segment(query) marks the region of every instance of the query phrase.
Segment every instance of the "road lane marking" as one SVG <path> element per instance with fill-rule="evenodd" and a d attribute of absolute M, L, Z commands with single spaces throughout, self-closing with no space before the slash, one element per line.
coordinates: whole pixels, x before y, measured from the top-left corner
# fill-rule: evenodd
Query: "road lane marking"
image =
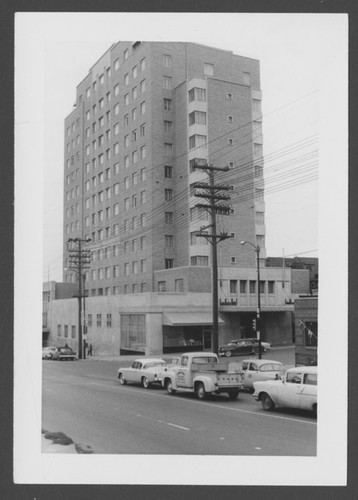
<path fill-rule="evenodd" d="M 168 421 L 167 425 L 182 429 L 187 431 L 191 430 L 189 428 L 181 426 L 176 424 L 170 423 Z"/>
<path fill-rule="evenodd" d="M 295 418 L 291 418 L 284 416 L 258 412 L 229 407 L 218 404 L 210 403 L 205 402 L 196 400 L 191 400 L 183 398 L 178 398 L 170 396 L 173 401 L 177 400 L 181 402 L 186 402 L 194 404 L 200 404 L 216 408 L 219 408 L 236 412 L 250 414 L 262 417 L 284 420 L 289 421 L 293 421 L 301 423 L 313 425 L 317 426 L 317 421 L 313 422 L 299 419 Z M 163 393 L 155 394 L 154 392 L 144 391 L 140 389 L 126 387 L 122 389 L 124 390 L 134 392 L 138 392 L 139 389 L 143 395 L 149 396 L 164 397 L 168 397 L 168 395 Z M 109 388 L 120 387 L 116 385 L 102 384 L 95 382 L 91 382 L 91 385 L 96 385 L 105 387 Z"/>
<path fill-rule="evenodd" d="M 184 427 L 177 424 L 175 424 L 150 417 L 145 415 L 137 414 L 137 417 L 145 418 L 150 420 L 153 421 L 170 426 L 171 426 L 184 430 L 189 431 L 190 429 L 191 428 Z"/>

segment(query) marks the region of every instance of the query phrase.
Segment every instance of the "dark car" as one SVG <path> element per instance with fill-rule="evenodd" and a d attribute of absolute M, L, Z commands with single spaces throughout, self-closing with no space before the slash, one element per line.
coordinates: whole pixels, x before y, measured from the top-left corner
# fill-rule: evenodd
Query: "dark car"
<path fill-rule="evenodd" d="M 251 354 L 255 354 L 255 347 L 251 342 L 244 339 L 234 341 L 227 344 L 219 347 L 219 356 L 228 356 L 226 357 Z"/>
<path fill-rule="evenodd" d="M 246 339 L 242 339 L 234 340 L 230 341 L 230 343 L 235 343 L 241 340 L 245 340 L 252 343 L 254 346 L 255 352 L 258 352 L 259 348 L 259 342 L 257 338 L 244 338 Z M 266 352 L 271 350 L 271 346 L 268 342 L 262 341 L 261 342 L 261 346 L 262 352 Z"/>
<path fill-rule="evenodd" d="M 52 359 L 55 360 L 73 360 L 77 359 L 77 354 L 69 347 L 57 347 L 55 351 L 52 354 Z"/>

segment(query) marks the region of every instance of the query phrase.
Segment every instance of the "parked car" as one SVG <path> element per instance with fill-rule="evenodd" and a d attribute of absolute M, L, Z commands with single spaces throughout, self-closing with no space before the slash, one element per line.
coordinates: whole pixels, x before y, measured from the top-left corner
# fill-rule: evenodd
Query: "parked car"
<path fill-rule="evenodd" d="M 171 358 L 170 358 L 166 361 L 168 366 L 171 366 L 180 364 L 180 362 L 181 358 L 179 357 L 173 357 Z"/>
<path fill-rule="evenodd" d="M 243 381 L 244 387 L 250 390 L 254 389 L 254 382 L 265 380 L 281 380 L 287 368 L 280 362 L 272 360 L 264 359 L 247 359 L 242 362 L 242 368 L 244 375 Z"/>
<path fill-rule="evenodd" d="M 236 356 L 248 354 L 255 354 L 255 352 L 253 344 L 245 339 L 241 339 L 236 341 L 233 341 L 225 345 L 219 347 L 219 356 L 225 356 L 229 357 L 232 356 Z"/>
<path fill-rule="evenodd" d="M 73 360 L 77 359 L 77 354 L 69 347 L 57 347 L 53 353 L 52 355 L 52 359 L 55 360 L 61 360 L 59 361 L 66 360 Z"/>
<path fill-rule="evenodd" d="M 246 338 L 245 340 L 249 341 L 250 342 L 254 345 L 255 351 L 258 352 L 259 346 L 259 342 L 257 338 Z M 261 342 L 261 347 L 263 352 L 266 352 L 271 350 L 271 346 L 270 343 L 262 341 Z"/>
<path fill-rule="evenodd" d="M 146 389 L 152 384 L 161 384 L 162 376 L 168 364 L 162 359 L 158 358 L 141 358 L 133 361 L 132 366 L 118 369 L 118 377 L 121 384 L 123 385 L 128 382 L 139 383 Z"/>
<path fill-rule="evenodd" d="M 263 409 L 267 411 L 272 411 L 277 406 L 288 407 L 309 410 L 317 412 L 317 367 L 312 367 L 302 366 L 288 369 L 282 380 L 264 381 L 254 382 L 254 397 L 257 401 L 261 401 Z"/>
<path fill-rule="evenodd" d="M 44 347 L 42 350 L 42 359 L 49 360 L 49 359 L 53 359 L 53 354 L 56 350 L 56 347 Z"/>

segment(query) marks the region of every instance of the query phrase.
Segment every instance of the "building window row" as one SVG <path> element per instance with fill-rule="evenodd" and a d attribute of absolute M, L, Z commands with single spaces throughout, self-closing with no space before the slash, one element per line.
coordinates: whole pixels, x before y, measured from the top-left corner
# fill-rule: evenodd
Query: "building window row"
<path fill-rule="evenodd" d="M 257 280 L 231 280 L 229 285 L 230 289 L 230 295 L 237 295 L 238 291 L 238 283 L 239 285 L 239 292 L 241 295 L 245 295 L 249 292 L 251 295 L 257 293 Z M 260 294 L 266 294 L 266 286 L 267 288 L 267 294 L 275 294 L 275 281 L 271 280 L 265 281 L 260 281 Z"/>

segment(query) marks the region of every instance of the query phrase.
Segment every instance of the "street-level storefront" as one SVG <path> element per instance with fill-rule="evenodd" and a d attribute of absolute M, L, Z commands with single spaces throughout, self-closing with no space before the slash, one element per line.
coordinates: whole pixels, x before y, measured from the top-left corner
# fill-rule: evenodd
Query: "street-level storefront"
<path fill-rule="evenodd" d="M 211 351 L 213 347 L 213 341 L 212 328 L 213 320 L 211 312 L 165 312 L 163 315 L 163 354 L 177 352 L 204 351 Z M 220 317 L 218 323 L 223 323 Z"/>

